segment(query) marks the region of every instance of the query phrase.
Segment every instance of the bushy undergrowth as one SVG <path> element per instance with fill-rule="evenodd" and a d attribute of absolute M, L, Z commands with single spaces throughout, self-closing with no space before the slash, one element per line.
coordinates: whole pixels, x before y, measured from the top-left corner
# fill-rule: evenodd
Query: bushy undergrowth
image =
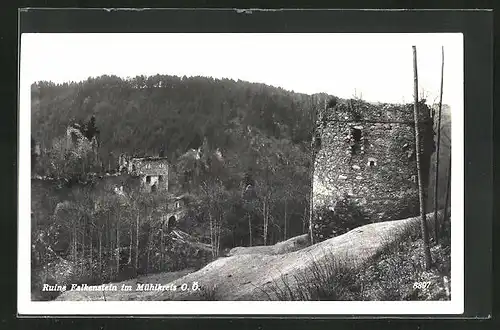
<path fill-rule="evenodd" d="M 201 300 L 206 301 L 214 301 L 218 300 L 217 297 L 218 296 L 217 292 L 217 288 L 214 284 L 214 286 L 210 286 L 202 287 L 201 294 Z"/>
<path fill-rule="evenodd" d="M 348 196 L 344 196 L 343 198 L 337 201 L 334 211 L 327 207 L 317 210 L 315 216 L 315 225 L 314 227 L 315 235 L 321 240 L 341 235 L 357 227 L 370 223 L 369 219 L 359 206 Z"/>
<path fill-rule="evenodd" d="M 431 248 L 431 255 L 434 262 L 431 270 L 425 271 L 422 261 L 423 251 L 423 241 L 408 239 L 391 246 L 385 251 L 361 267 L 349 267 L 335 259 L 331 254 L 321 261 L 313 260 L 312 264 L 303 271 L 297 275 L 289 276 L 283 275 L 266 287 L 262 289 L 267 295 L 270 300 L 357 300 L 393 301 L 416 300 L 450 300 L 450 250 L 448 245 L 436 245 Z"/>
<path fill-rule="evenodd" d="M 290 276 L 282 275 L 268 286 L 264 291 L 270 300 L 296 301 L 313 300 L 356 300 L 356 294 L 360 291 L 356 284 L 355 271 L 345 266 L 334 259 L 332 255 L 327 255 L 326 262 L 314 260 L 311 265 L 298 274 Z"/>
<path fill-rule="evenodd" d="M 32 300 L 39 301 L 43 301 L 52 300 L 56 298 L 60 295 L 61 291 L 42 291 L 44 284 L 51 286 L 58 285 L 69 285 L 74 282 L 74 270 L 75 266 L 70 262 L 63 259 L 59 259 L 48 263 L 41 267 L 32 270 L 31 274 L 32 278 L 31 283 Z"/>
<path fill-rule="evenodd" d="M 349 196 L 345 196 L 336 203 L 334 215 L 334 223 L 337 228 L 333 228 L 335 231 L 335 235 L 337 236 L 357 227 L 370 223 L 367 216 L 362 210 L 357 203 L 352 200 Z"/>
<path fill-rule="evenodd" d="M 431 255 L 434 262 L 433 266 L 429 271 L 425 271 L 422 258 L 423 254 L 423 241 L 420 239 L 416 241 L 407 240 L 391 248 L 380 256 L 360 273 L 359 282 L 366 283 L 363 300 L 449 300 L 450 296 L 447 290 L 449 290 L 450 272 L 450 250 L 448 246 L 436 245 L 431 248 Z"/>

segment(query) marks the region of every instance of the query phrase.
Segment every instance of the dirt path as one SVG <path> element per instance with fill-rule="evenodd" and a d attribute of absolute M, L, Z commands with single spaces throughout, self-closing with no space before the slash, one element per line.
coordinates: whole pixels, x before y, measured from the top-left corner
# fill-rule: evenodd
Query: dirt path
<path fill-rule="evenodd" d="M 418 235 L 420 230 L 420 217 L 408 218 L 408 219 L 376 223 L 359 227 L 347 233 L 293 252 L 278 254 L 281 248 L 265 247 L 245 249 L 232 251 L 234 255 L 217 259 L 200 270 L 174 280 L 166 276 L 162 279 L 162 274 L 157 275 L 163 284 L 175 285 L 179 288 L 175 291 L 168 290 L 128 293 L 117 300 L 207 300 L 202 292 L 211 292 L 213 300 L 269 300 L 268 296 L 265 291 L 267 285 L 279 279 L 283 275 L 291 277 L 308 269 L 314 261 L 321 263 L 328 262 L 332 256 L 339 262 L 349 267 L 359 267 L 364 263 L 383 251 L 388 246 L 412 235 Z M 57 300 L 94 300 L 90 297 L 81 299 L 77 292 L 65 292 Z M 194 282 L 201 287 L 209 290 L 192 290 Z M 433 217 L 430 213 L 427 218 L 432 231 Z M 312 280 L 312 274 L 305 273 L 305 280 Z M 185 284 L 186 290 L 182 291 L 180 287 Z M 438 218 L 442 220 L 442 211 Z"/>

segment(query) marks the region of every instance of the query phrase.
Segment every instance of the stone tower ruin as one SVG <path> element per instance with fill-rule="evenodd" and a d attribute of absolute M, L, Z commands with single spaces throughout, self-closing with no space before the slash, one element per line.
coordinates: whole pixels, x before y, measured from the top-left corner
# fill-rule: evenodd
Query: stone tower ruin
<path fill-rule="evenodd" d="M 415 128 L 413 104 L 400 105 L 392 104 L 373 104 L 359 100 L 337 100 L 324 107 L 317 115 L 314 139 L 315 150 L 313 175 L 311 227 L 314 242 L 317 242 L 340 234 L 353 228 L 338 228 L 349 226 L 381 221 L 400 219 L 419 214 L 419 201 L 415 147 Z M 418 105 L 419 119 L 419 129 L 421 136 L 421 160 L 423 185 L 427 188 L 431 156 L 434 150 L 433 120 L 430 108 L 423 102 Z M 344 208 L 342 212 L 346 212 L 345 205 L 349 205 L 348 213 L 339 218 L 339 202 Z M 352 222 L 340 223 L 348 217 L 361 217 Z"/>

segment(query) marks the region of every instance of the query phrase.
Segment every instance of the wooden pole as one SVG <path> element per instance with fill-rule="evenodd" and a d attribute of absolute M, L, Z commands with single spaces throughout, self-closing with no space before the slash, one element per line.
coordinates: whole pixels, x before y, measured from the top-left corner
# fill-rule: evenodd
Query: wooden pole
<path fill-rule="evenodd" d="M 437 213 L 438 213 L 438 191 L 439 181 L 440 149 L 441 129 L 442 107 L 443 87 L 444 65 L 444 47 L 442 47 L 442 57 L 441 76 L 440 97 L 438 113 L 437 137 L 436 164 L 435 175 L 434 198 L 434 238 L 437 245 L 439 238 L 439 229 Z"/>
<path fill-rule="evenodd" d="M 284 240 L 288 239 L 287 238 L 287 200 L 285 196 L 284 215 L 284 222 L 285 220 L 284 226 L 285 224 L 284 229 Z"/>
<path fill-rule="evenodd" d="M 311 137 L 311 142 L 310 146 L 311 148 L 310 155 L 311 159 L 310 180 L 309 205 L 309 232 L 311 245 L 314 244 L 313 225 L 313 195 L 314 197 L 313 191 L 314 171 L 315 161 L 316 157 L 315 146 L 317 130 L 316 124 L 318 105 L 320 101 L 316 101 L 312 95 L 311 100 L 311 107 L 315 110 L 311 111 L 312 117 L 313 129 L 313 133 Z"/>
<path fill-rule="evenodd" d="M 249 226 L 249 246 L 252 247 L 252 231 L 251 216 L 249 212 L 247 211 L 248 222 Z"/>
<path fill-rule="evenodd" d="M 447 187 L 446 194 L 444 210 L 444 218 L 443 222 L 446 223 L 448 220 L 448 206 L 450 198 L 451 182 L 451 156 L 450 154 L 448 169 Z"/>
<path fill-rule="evenodd" d="M 421 150 L 419 126 L 418 109 L 418 82 L 417 59 L 417 55 L 416 46 L 412 46 L 413 50 L 414 83 L 414 111 L 415 133 L 415 139 L 416 159 L 418 175 L 419 201 L 420 206 L 422 238 L 424 243 L 424 265 L 426 270 L 430 269 L 431 264 L 432 260 L 431 259 L 429 243 L 428 230 L 426 222 L 425 203 L 424 192 L 422 180 L 422 175 L 420 159 L 420 154 Z"/>

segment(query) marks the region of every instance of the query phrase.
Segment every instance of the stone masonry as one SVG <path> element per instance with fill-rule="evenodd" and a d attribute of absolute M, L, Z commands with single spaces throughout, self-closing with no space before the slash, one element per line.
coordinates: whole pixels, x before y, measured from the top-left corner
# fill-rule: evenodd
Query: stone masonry
<path fill-rule="evenodd" d="M 125 171 L 131 175 L 140 177 L 141 181 L 141 185 L 145 191 L 152 191 L 159 190 L 168 191 L 169 165 L 168 159 L 165 157 L 145 157 L 137 158 L 139 157 L 129 158 L 122 154 L 119 159 L 119 171 L 121 172 Z"/>
<path fill-rule="evenodd" d="M 317 117 L 315 132 L 315 156 L 313 177 L 312 220 L 312 234 L 315 242 L 335 236 L 339 232 L 333 229 L 337 202 L 348 200 L 351 206 L 356 209 L 356 214 L 362 214 L 366 223 L 399 219 L 419 214 L 419 202 L 417 172 L 415 152 L 415 130 L 413 104 L 402 105 L 388 104 L 372 104 L 359 100 L 342 100 L 320 112 Z M 430 109 L 423 103 L 419 103 L 419 124 L 421 135 L 421 158 L 424 188 L 428 185 L 430 158 L 434 148 L 433 126 Z"/>

